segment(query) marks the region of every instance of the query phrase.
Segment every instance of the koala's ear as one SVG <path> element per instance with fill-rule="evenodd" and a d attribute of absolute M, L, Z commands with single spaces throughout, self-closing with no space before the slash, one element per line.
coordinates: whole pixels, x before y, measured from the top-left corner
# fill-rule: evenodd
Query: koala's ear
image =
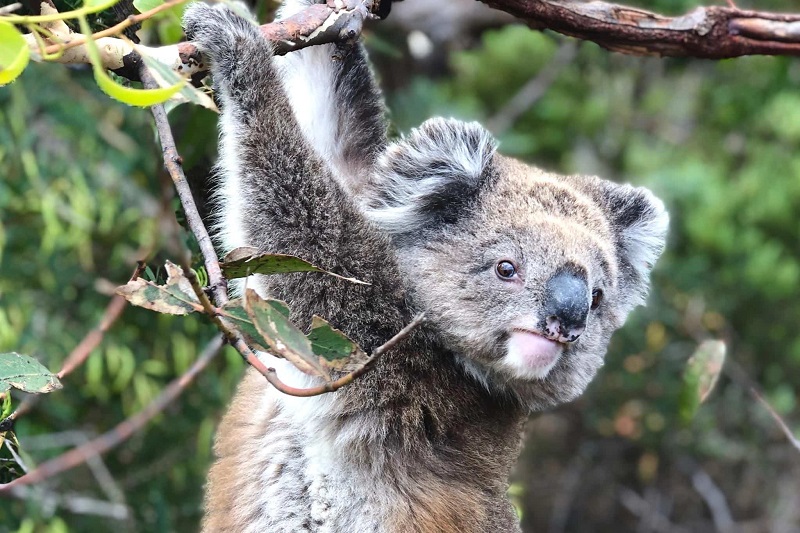
<path fill-rule="evenodd" d="M 405 138 L 389 146 L 378 161 L 373 191 L 365 207 L 366 215 L 391 234 L 406 234 L 427 227 L 453 223 L 469 211 L 468 206 L 474 201 L 483 185 L 492 174 L 491 161 L 497 146 L 490 133 L 477 123 L 466 123 L 454 120 L 438 118 L 429 120 Z"/>
<path fill-rule="evenodd" d="M 637 288 L 644 298 L 649 282 L 649 274 L 665 247 L 669 220 L 669 216 L 662 201 L 655 196 L 646 188 L 603 182 L 604 185 L 600 200 L 607 212 L 614 233 L 618 238 L 618 253 L 621 263 L 624 280 Z"/>

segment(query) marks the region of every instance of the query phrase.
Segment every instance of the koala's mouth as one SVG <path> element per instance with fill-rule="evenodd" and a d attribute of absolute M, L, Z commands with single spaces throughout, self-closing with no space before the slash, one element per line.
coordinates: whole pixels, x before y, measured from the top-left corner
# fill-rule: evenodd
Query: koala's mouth
<path fill-rule="evenodd" d="M 541 379 L 547 376 L 558 361 L 564 350 L 565 344 L 549 339 L 540 333 L 529 329 L 519 328 L 513 328 L 510 332 L 506 347 L 507 351 L 501 363 L 518 377 L 525 379 Z"/>

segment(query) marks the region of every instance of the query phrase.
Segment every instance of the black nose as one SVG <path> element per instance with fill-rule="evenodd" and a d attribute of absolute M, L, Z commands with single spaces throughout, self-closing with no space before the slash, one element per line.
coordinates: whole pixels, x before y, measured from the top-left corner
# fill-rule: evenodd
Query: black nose
<path fill-rule="evenodd" d="M 563 342 L 573 342 L 582 334 L 586 326 L 590 303 L 589 289 L 586 280 L 579 276 L 568 272 L 562 272 L 554 276 L 547 282 L 544 312 L 546 319 L 546 330 L 549 338 Z"/>

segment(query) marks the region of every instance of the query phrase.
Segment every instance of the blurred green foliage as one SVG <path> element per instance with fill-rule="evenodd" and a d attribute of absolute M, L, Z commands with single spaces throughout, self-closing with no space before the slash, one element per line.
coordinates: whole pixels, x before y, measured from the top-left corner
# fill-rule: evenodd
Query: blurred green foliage
<path fill-rule="evenodd" d="M 700 340 L 719 337 L 729 343 L 729 366 L 759 385 L 775 408 L 796 428 L 800 366 L 800 216 L 800 64 L 789 58 L 743 58 L 722 62 L 624 57 L 582 42 L 574 58 L 563 63 L 545 93 L 498 134 L 503 151 L 560 173 L 587 173 L 648 186 L 667 202 L 673 219 L 668 250 L 656 269 L 651 299 L 614 338 L 606 366 L 582 400 L 536 418 L 514 485 L 526 531 L 635 531 L 641 518 L 630 505 L 629 490 L 641 495 L 655 511 L 691 531 L 713 530 L 709 509 L 693 481 L 697 471 L 708 472 L 725 495 L 733 517 L 761 531 L 800 527 L 791 505 L 800 491 L 797 457 L 765 410 L 748 395 L 747 382 L 727 375 L 689 423 L 680 417 L 684 366 Z M 101 317 L 110 286 L 125 282 L 136 260 L 147 256 L 155 267 L 169 254 L 174 202 L 163 176 L 149 112 L 125 108 L 97 93 L 87 70 L 32 65 L 14 85 L 0 89 L 0 348 L 33 354 L 53 370 Z M 45 489 L 56 494 L 79 494 L 114 502 L 122 494 L 133 515 L 122 522 L 48 506 L 42 493 L 0 504 L 1 531 L 108 531 L 196 531 L 213 429 L 242 369 L 237 355 L 228 353 L 144 432 L 103 457 L 114 481 L 109 489 L 86 466 L 53 480 Z M 169 379 L 185 369 L 213 331 L 198 319 L 160 316 L 141 309 L 128 309 L 85 365 L 65 380 L 65 390 L 44 398 L 15 428 L 32 465 L 107 429 L 148 403 Z M 402 132 L 432 115 L 452 115 L 491 124 L 523 86 L 551 65 L 566 39 L 517 26 L 485 32 L 479 47 L 449 56 L 450 73 L 436 79 L 414 76 L 388 94 L 393 121 Z M 214 150 L 213 116 L 183 107 L 173 114 L 187 167 L 204 170 Z M 374 52 L 379 69 L 398 68 L 396 56 Z M 677 14 L 691 8 L 688 2 L 647 5 Z"/>

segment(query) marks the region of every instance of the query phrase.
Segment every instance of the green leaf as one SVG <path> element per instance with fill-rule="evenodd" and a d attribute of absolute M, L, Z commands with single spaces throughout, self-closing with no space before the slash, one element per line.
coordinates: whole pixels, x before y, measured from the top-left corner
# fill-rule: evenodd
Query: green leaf
<path fill-rule="evenodd" d="M 125 285 L 117 288 L 116 292 L 134 305 L 152 310 L 161 313 L 177 315 L 185 315 L 194 312 L 202 312 L 203 308 L 194 292 L 189 281 L 184 275 L 182 269 L 168 260 L 165 265 L 168 276 L 165 286 L 141 278 L 131 281 Z"/>
<path fill-rule="evenodd" d="M 329 370 L 350 372 L 358 368 L 369 358 L 358 345 L 319 316 L 313 316 L 309 335 L 303 335 L 301 331 L 289 321 L 289 310 L 285 303 L 279 300 L 263 299 L 253 290 L 248 289 L 246 295 L 246 303 L 239 299 L 230 300 L 222 309 L 222 315 L 229 319 L 245 337 L 248 343 L 255 349 L 268 352 L 287 359 L 303 372 L 330 380 Z"/>
<path fill-rule="evenodd" d="M 716 384 L 723 367 L 726 354 L 726 346 L 723 341 L 715 340 L 708 340 L 701 343 L 689 359 L 684 374 L 684 381 L 679 408 L 681 418 L 686 421 L 692 418 L 701 404 L 706 400 Z"/>
<path fill-rule="evenodd" d="M 263 351 L 269 351 L 269 343 L 263 339 L 253 324 L 252 320 L 245 311 L 242 299 L 238 298 L 228 301 L 222 308 L 222 315 L 229 319 L 244 336 L 248 344 L 255 349 Z"/>
<path fill-rule="evenodd" d="M 165 2 L 162 0 L 133 0 L 133 6 L 141 13 L 148 11 L 159 6 Z"/>
<path fill-rule="evenodd" d="M 368 358 L 358 345 L 337 329 L 332 327 L 327 321 L 316 315 L 312 317 L 311 329 L 307 336 L 314 353 L 324 359 L 327 366 L 336 370 L 342 370 L 351 371 L 364 363 Z"/>
<path fill-rule="evenodd" d="M 12 387 L 28 393 L 48 393 L 63 387 L 57 377 L 35 359 L 29 356 L 12 352 L 0 354 L 0 393 L 6 392 Z"/>
<path fill-rule="evenodd" d="M 10 394 L 4 394 L 2 401 L 2 405 L 0 405 L 0 421 L 6 418 L 13 412 L 12 407 L 12 402 Z"/>
<path fill-rule="evenodd" d="M 242 278 L 254 274 L 266 275 L 303 272 L 320 272 L 351 282 L 359 284 L 369 284 L 358 280 L 342 276 L 322 269 L 298 257 L 284 254 L 258 254 L 254 248 L 245 247 L 235 249 L 225 256 L 221 265 L 223 272 L 228 279 Z"/>
<path fill-rule="evenodd" d="M 150 48 L 134 45 L 134 50 L 138 52 L 146 65 L 162 87 L 174 86 L 180 84 L 181 88 L 173 98 L 180 103 L 187 102 L 204 107 L 215 112 L 219 112 L 218 108 L 211 97 L 204 91 L 189 84 L 184 82 L 184 78 L 163 62 L 158 60 L 153 54 L 158 53 L 159 48 Z"/>
<path fill-rule="evenodd" d="M 263 299 L 253 289 L 247 289 L 244 298 L 244 308 L 261 338 L 268 344 L 270 353 L 288 360 L 296 367 L 307 374 L 320 376 L 329 381 L 331 377 L 311 348 L 311 344 L 304 334 L 279 310 Z"/>
<path fill-rule="evenodd" d="M 95 79 L 100 89 L 109 96 L 126 104 L 134 106 L 145 107 L 163 103 L 179 91 L 185 84 L 184 80 L 172 86 L 155 89 L 138 89 L 122 86 L 113 81 L 102 64 L 101 58 L 96 44 L 93 39 L 87 39 L 85 46 L 92 66 Z M 88 36 L 92 34 L 84 16 L 80 16 L 79 20 L 81 32 Z"/>
<path fill-rule="evenodd" d="M 23 36 L 15 26 L 5 21 L 0 20 L 0 86 L 7 84 L 11 82 L 18 77 L 27 65 L 30 57 L 30 50 L 26 41 Z"/>

